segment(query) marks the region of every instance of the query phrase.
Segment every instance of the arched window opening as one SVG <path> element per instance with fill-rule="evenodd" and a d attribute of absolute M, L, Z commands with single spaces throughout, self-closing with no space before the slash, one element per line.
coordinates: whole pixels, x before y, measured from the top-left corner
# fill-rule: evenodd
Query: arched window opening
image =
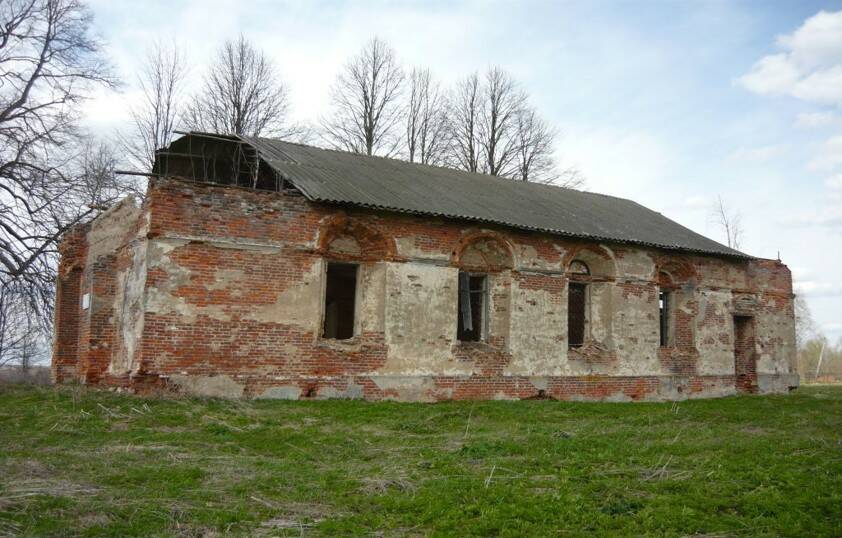
<path fill-rule="evenodd" d="M 570 263 L 568 271 L 572 277 L 568 287 L 568 345 L 572 348 L 577 348 L 584 345 L 588 312 L 588 284 L 579 280 L 590 275 L 590 270 L 587 264 L 580 260 L 574 260 Z"/>
<path fill-rule="evenodd" d="M 457 340 L 461 342 L 472 342 L 489 341 L 492 313 L 490 291 L 496 279 L 500 278 L 501 273 L 513 267 L 513 257 L 510 248 L 503 238 L 487 232 L 482 232 L 465 236 L 453 251 L 454 261 L 459 268 L 458 280 L 457 327 Z"/>
<path fill-rule="evenodd" d="M 579 260 L 575 260 L 570 263 L 569 272 L 575 275 L 590 275 L 590 271 L 586 263 Z"/>

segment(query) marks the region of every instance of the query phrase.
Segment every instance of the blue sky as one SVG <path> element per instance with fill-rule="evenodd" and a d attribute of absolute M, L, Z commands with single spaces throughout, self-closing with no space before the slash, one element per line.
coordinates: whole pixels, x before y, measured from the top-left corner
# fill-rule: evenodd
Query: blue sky
<path fill-rule="evenodd" d="M 120 93 L 101 93 L 87 104 L 87 124 L 105 134 L 125 126 L 127 105 L 137 98 L 134 77 L 145 51 L 155 39 L 176 40 L 188 52 L 194 80 L 198 80 L 209 57 L 222 40 L 242 32 L 272 57 L 290 88 L 295 115 L 314 122 L 326 108 L 330 84 L 344 61 L 375 33 L 390 42 L 405 66 L 428 66 L 446 85 L 475 70 L 496 64 L 510 71 L 529 92 L 538 108 L 564 135 L 557 141 L 560 160 L 583 169 L 590 190 L 631 198 L 715 239 L 724 239 L 709 212 L 718 195 L 742 214 L 743 250 L 757 256 L 782 258 L 795 273 L 797 291 L 805 295 L 818 325 L 832 339 L 842 338 L 842 1 L 742 2 L 306 2 L 195 0 L 130 2 L 91 0 L 97 30 L 108 43 L 107 50 L 126 83 Z"/>

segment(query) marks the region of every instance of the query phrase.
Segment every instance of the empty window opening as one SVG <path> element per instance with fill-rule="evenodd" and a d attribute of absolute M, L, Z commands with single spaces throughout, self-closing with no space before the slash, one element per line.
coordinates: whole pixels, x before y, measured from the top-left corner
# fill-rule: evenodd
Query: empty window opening
<path fill-rule="evenodd" d="M 484 334 L 484 325 L 486 321 L 487 289 L 487 276 L 459 272 L 459 309 L 457 335 L 459 341 L 482 341 Z"/>
<path fill-rule="evenodd" d="M 660 333 L 660 346 L 666 347 L 671 345 L 671 323 L 670 323 L 672 304 L 672 294 L 667 291 L 660 291 L 659 296 L 659 311 Z"/>
<path fill-rule="evenodd" d="M 586 310 L 586 300 L 587 288 L 586 284 L 570 282 L 569 286 L 568 295 L 568 339 L 569 347 L 580 347 L 584 344 L 585 334 Z"/>
<path fill-rule="evenodd" d="M 328 263 L 326 277 L 325 302 L 323 335 L 325 338 L 342 340 L 351 338 L 354 334 L 355 318 L 355 306 L 357 279 L 357 265 L 345 263 Z"/>

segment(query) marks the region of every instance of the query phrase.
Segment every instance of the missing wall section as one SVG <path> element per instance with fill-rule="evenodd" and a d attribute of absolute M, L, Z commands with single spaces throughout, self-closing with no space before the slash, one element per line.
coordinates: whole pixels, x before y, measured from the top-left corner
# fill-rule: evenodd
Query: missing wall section
<path fill-rule="evenodd" d="M 342 340 L 354 337 L 358 264 L 328 262 L 326 276 L 323 338 Z"/>

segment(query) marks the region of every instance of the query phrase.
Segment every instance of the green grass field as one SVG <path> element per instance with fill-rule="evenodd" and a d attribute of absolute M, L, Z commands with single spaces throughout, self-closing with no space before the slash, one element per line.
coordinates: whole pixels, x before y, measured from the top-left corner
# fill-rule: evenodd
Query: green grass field
<path fill-rule="evenodd" d="M 146 399 L 88 390 L 0 386 L 0 535 L 163 535 L 167 536 L 458 535 L 565 536 L 574 535 L 842 536 L 842 387 L 805 387 L 788 396 L 744 397 L 676 403 L 601 404 L 546 401 L 413 404 L 336 401 L 307 402 Z"/>

